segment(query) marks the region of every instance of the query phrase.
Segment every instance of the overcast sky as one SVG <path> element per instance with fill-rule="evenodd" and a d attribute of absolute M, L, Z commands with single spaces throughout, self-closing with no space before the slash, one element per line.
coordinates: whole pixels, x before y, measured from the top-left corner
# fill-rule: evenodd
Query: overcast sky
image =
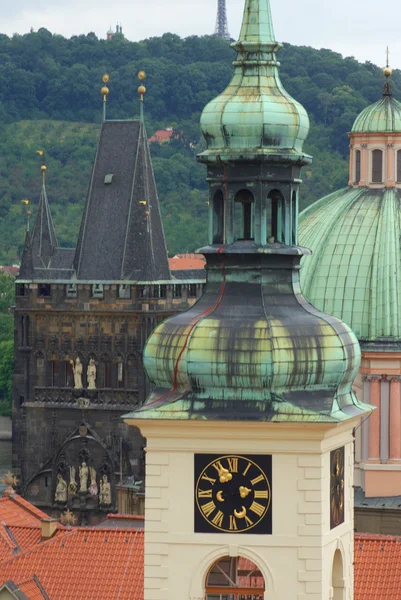
<path fill-rule="evenodd" d="M 126 37 L 132 41 L 160 35 L 168 31 L 184 36 L 213 33 L 215 23 L 217 0 L 0 0 L 2 11 L 0 31 L 9 35 L 28 32 L 32 26 L 36 31 L 40 26 L 68 37 L 72 35 L 93 31 L 100 37 L 104 37 L 110 23 L 114 29 L 116 21 L 121 21 Z M 385 49 L 388 44 L 391 52 L 390 61 L 393 68 L 401 68 L 401 0 L 388 0 L 382 3 L 375 0 L 323 0 L 271 0 L 276 36 L 277 40 L 299 45 L 309 45 L 316 48 L 330 48 L 346 56 L 354 56 L 361 61 L 369 60 L 381 66 L 385 64 Z M 227 0 L 229 28 L 232 37 L 237 38 L 239 32 L 244 0 Z"/>

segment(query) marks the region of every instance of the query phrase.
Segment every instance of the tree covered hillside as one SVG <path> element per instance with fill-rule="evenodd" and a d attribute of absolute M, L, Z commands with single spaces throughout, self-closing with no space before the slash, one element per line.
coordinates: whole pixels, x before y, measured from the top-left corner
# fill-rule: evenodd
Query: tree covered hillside
<path fill-rule="evenodd" d="M 119 35 L 110 41 L 100 40 L 92 33 L 67 39 L 43 29 L 24 35 L 0 36 L 0 263 L 14 262 L 20 256 L 24 235 L 24 206 L 20 201 L 25 197 L 37 204 L 40 188 L 40 173 L 36 149 L 45 148 L 48 167 L 47 187 L 59 242 L 74 247 L 100 126 L 102 104 L 100 95 L 101 79 L 104 72 L 110 73 L 108 118 L 134 118 L 138 115 L 137 74 L 140 69 L 147 71 L 145 112 L 149 136 L 158 128 L 172 126 L 183 135 L 167 145 L 151 144 L 152 153 L 169 252 L 191 251 L 206 241 L 207 190 L 204 167 L 196 163 L 195 155 L 203 146 L 199 131 L 199 116 L 206 103 L 224 89 L 231 76 L 234 53 L 226 42 L 213 36 L 181 38 L 171 34 L 138 42 L 129 42 Z M 311 133 L 304 149 L 314 157 L 314 165 L 303 172 L 302 206 L 347 183 L 348 132 L 356 115 L 366 106 L 380 98 L 383 82 L 381 69 L 369 63 L 362 64 L 331 51 L 285 45 L 278 55 L 281 62 L 281 78 L 286 89 L 306 107 L 311 119 Z M 395 71 L 393 78 L 393 93 L 401 98 L 401 71 Z"/>

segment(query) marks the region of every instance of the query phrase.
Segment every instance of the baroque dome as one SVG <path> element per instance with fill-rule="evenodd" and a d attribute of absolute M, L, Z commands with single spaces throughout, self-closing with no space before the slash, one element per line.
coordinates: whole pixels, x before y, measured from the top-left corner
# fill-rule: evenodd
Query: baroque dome
<path fill-rule="evenodd" d="M 401 229 L 401 190 L 392 188 L 349 187 L 338 191 L 316 202 L 301 213 L 299 234 L 301 243 L 311 249 L 313 254 L 303 259 L 301 274 L 301 281 L 305 295 L 319 309 L 334 315 L 343 320 L 351 327 L 360 341 L 388 341 L 401 340 L 401 251 L 400 247 Z"/>
<path fill-rule="evenodd" d="M 270 3 L 266 0 L 247 0 L 244 13 L 244 18 L 238 42 L 232 44 L 238 55 L 234 65 L 234 75 L 226 90 L 216 98 L 207 104 L 201 116 L 201 129 L 207 144 L 207 151 L 203 153 L 204 157 L 208 156 L 212 159 L 218 156 L 241 152 L 243 158 L 252 158 L 256 155 L 283 154 L 294 155 L 295 160 L 302 152 L 302 148 L 309 131 L 309 119 L 304 107 L 288 94 L 281 83 L 275 53 L 282 46 L 275 39 L 270 11 Z"/>
<path fill-rule="evenodd" d="M 380 100 L 364 109 L 358 116 L 355 121 L 351 131 L 353 133 L 360 133 L 365 132 L 374 133 L 397 132 L 401 132 L 401 103 L 394 98 L 389 94 L 385 95 Z"/>

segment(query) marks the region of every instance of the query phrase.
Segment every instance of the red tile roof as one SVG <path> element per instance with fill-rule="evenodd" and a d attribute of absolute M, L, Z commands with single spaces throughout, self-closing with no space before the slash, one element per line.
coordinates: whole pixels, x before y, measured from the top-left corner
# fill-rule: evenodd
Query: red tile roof
<path fill-rule="evenodd" d="M 45 591 L 36 577 L 32 577 L 26 581 L 24 581 L 18 584 L 19 589 L 25 594 L 29 600 L 48 600 L 48 596 Z"/>
<path fill-rule="evenodd" d="M 81 528 L 74 528 L 60 534 L 48 541 L 43 542 L 27 552 L 16 556 L 0 565 L 0 586 L 9 580 L 36 575 L 46 591 L 51 600 L 75 600 L 79 598 L 87 600 L 143 600 L 143 581 L 144 555 L 143 530 L 134 529 L 126 530 L 116 530 Z"/>
<path fill-rule="evenodd" d="M 199 254 L 185 254 L 181 255 L 177 255 L 169 259 L 170 270 L 183 270 L 200 269 L 204 269 L 206 261 L 203 255 Z"/>
<path fill-rule="evenodd" d="M 161 143 L 168 141 L 172 138 L 173 134 L 173 129 L 171 128 L 172 129 L 160 130 L 156 131 L 153 136 L 150 137 L 148 141 L 150 143 L 156 142 Z"/>
<path fill-rule="evenodd" d="M 356 533 L 354 546 L 355 558 L 355 590 L 354 600 L 395 600 L 401 597 L 401 537 Z"/>
<path fill-rule="evenodd" d="M 20 496 L 16 494 L 9 495 L 7 494 L 0 498 L 0 522 L 4 522 L 9 526 L 13 525 L 16 526 L 34 526 L 41 527 L 41 519 L 48 518 L 48 515 L 25 500 Z"/>

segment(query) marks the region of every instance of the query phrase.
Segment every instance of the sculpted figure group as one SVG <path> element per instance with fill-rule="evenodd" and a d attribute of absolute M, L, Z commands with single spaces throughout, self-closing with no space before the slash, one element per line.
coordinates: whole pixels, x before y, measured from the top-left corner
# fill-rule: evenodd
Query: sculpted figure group
<path fill-rule="evenodd" d="M 94 467 L 90 467 L 83 461 L 79 467 L 78 473 L 79 477 L 79 488 L 76 479 L 76 470 L 75 466 L 70 466 L 69 469 L 70 480 L 68 485 L 60 472 L 57 476 L 57 481 L 55 493 L 55 501 L 61 503 L 67 502 L 68 494 L 73 495 L 77 494 L 79 489 L 79 493 L 88 493 L 94 497 L 99 496 L 99 505 L 110 505 L 112 501 L 111 486 L 105 473 L 100 479 L 100 493 L 97 482 L 97 474 Z"/>
<path fill-rule="evenodd" d="M 74 389 L 83 389 L 82 379 L 83 367 L 79 357 L 77 357 L 75 361 L 71 360 L 70 362 L 72 366 L 74 378 Z M 90 359 L 89 364 L 87 368 L 87 387 L 92 390 L 96 389 L 96 367 L 94 359 Z"/>

